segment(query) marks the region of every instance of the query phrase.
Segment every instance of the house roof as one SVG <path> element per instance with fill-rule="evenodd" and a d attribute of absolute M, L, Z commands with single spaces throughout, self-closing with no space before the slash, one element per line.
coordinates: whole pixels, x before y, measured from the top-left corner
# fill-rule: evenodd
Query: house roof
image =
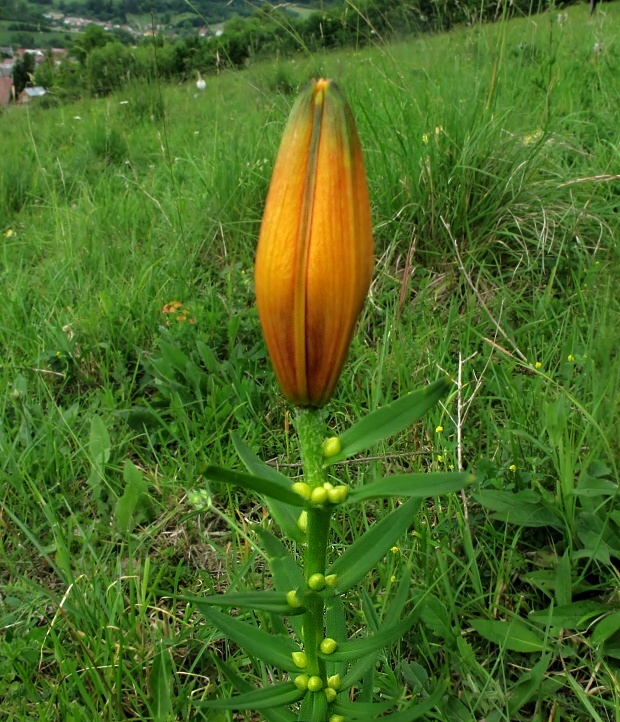
<path fill-rule="evenodd" d="M 40 97 L 46 94 L 47 92 L 44 87 L 39 86 L 31 88 L 25 88 L 25 91 L 28 96 L 32 98 L 36 97 Z"/>

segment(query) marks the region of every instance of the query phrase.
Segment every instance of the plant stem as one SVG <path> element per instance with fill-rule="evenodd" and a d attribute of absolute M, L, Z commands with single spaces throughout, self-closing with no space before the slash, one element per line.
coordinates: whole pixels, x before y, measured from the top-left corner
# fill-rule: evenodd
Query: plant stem
<path fill-rule="evenodd" d="M 309 409 L 299 409 L 297 413 L 296 424 L 301 450 L 305 481 L 314 489 L 323 485 L 327 480 L 327 473 L 323 467 L 322 444 L 326 434 L 326 426 L 320 411 Z M 308 509 L 307 542 L 304 563 L 304 574 L 307 587 L 310 578 L 316 574 L 325 574 L 327 546 L 330 527 L 331 512 L 328 508 L 318 505 Z M 321 596 L 307 588 L 306 593 L 306 611 L 304 615 L 304 647 L 308 663 L 306 671 L 310 675 L 316 675 L 325 680 L 325 664 L 318 656 L 319 645 L 324 637 L 324 603 Z"/>

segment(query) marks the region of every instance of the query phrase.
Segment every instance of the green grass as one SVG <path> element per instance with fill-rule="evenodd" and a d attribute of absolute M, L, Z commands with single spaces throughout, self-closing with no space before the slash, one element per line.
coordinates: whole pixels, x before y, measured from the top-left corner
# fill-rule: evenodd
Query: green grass
<path fill-rule="evenodd" d="M 404 568 L 412 572 L 420 624 L 393 649 L 392 675 L 376 677 L 376 693 L 402 687 L 423 698 L 437 680 L 448 686 L 428 720 L 620 720 L 617 560 L 620 555 L 620 519 L 615 509 L 619 434 L 619 325 L 620 93 L 619 9 L 612 2 L 590 19 L 585 5 L 571 8 L 563 25 L 554 13 L 387 46 L 266 63 L 209 79 L 203 95 L 193 87 L 138 86 L 106 100 L 53 108 L 12 108 L 0 117 L 0 251 L 3 309 L 0 324 L 0 709 L 6 720 L 228 719 L 194 709 L 192 701 L 221 692 L 215 658 L 225 654 L 252 679 L 267 680 L 267 671 L 244 657 L 172 596 L 262 583 L 252 526 L 265 520 L 256 499 L 207 484 L 201 475 L 207 463 L 238 466 L 227 432 L 232 428 L 261 455 L 295 474 L 298 453 L 287 410 L 266 357 L 253 300 L 252 265 L 262 208 L 279 136 L 295 92 L 313 74 L 336 77 L 354 109 L 365 151 L 374 217 L 377 262 L 375 279 L 328 419 L 336 433 L 365 411 L 448 372 L 461 381 L 449 401 L 370 459 L 343 466 L 337 473 L 348 484 L 391 470 L 476 467 L 485 479 L 464 501 L 457 495 L 426 503 L 410 534 L 363 584 L 379 613 Z M 338 520 L 336 534 L 351 541 L 383 511 L 375 502 L 362 513 Z M 522 651 L 511 623 L 517 619 L 542 643 L 533 651 Z M 346 599 L 353 628 L 364 614 L 359 598 Z M 119 523 L 126 500 L 138 499 L 131 517 Z M 175 314 L 163 311 L 173 300 L 184 304 Z"/>

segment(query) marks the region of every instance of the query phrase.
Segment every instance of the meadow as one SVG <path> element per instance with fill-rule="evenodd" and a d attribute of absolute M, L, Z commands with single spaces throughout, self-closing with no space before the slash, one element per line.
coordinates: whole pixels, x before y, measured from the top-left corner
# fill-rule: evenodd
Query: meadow
<path fill-rule="evenodd" d="M 376 268 L 371 290 L 327 420 L 336 435 L 361 414 L 448 373 L 455 379 L 450 397 L 408 431 L 338 469 L 339 477 L 354 486 L 387 470 L 475 469 L 479 479 L 468 492 L 426 501 L 409 531 L 346 601 L 351 627 L 380 618 L 402 574 L 411 573 L 418 622 L 394 647 L 370 686 L 376 699 L 404 689 L 407 697 L 433 701 L 420 720 L 465 721 L 620 721 L 620 513 L 617 508 L 620 437 L 620 250 L 620 6 L 611 2 L 591 16 L 585 5 L 403 42 L 257 63 L 244 70 L 210 77 L 202 94 L 194 86 L 136 85 L 108 98 L 52 108 L 15 106 L 0 116 L 0 606 L 0 715 L 4 721 L 233 720 L 261 718 L 202 709 L 197 702 L 228 691 L 218 660 L 252 680 L 269 682 L 270 671 L 243 653 L 176 596 L 269 585 L 254 528 L 272 523 L 256 498 L 205 480 L 208 463 L 240 468 L 229 433 L 232 429 L 254 452 L 294 478 L 300 469 L 290 410 L 278 390 L 261 335 L 253 294 L 253 257 L 272 165 L 292 99 L 312 76 L 336 78 L 353 108 L 365 154 L 375 229 Z M 333 532 L 342 543 L 353 540 L 391 507 L 386 501 L 338 518 Z"/>

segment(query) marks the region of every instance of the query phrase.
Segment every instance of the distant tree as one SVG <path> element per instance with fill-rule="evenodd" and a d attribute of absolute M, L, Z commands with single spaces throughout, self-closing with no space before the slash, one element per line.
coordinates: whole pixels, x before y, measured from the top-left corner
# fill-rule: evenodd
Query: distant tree
<path fill-rule="evenodd" d="M 85 31 L 81 32 L 70 48 L 70 54 L 78 60 L 84 66 L 88 57 L 91 52 L 97 48 L 102 48 L 107 44 L 116 40 L 98 25 L 88 25 Z"/>
<path fill-rule="evenodd" d="M 133 54 L 129 49 L 117 42 L 111 42 L 102 47 L 95 48 L 89 54 L 87 60 L 87 69 L 90 89 L 93 95 L 104 96 L 120 88 L 128 82 L 137 79 L 139 74 L 137 65 Z"/>
<path fill-rule="evenodd" d="M 54 59 L 51 52 L 47 51 L 44 61 L 37 66 L 34 77 L 34 81 L 37 86 L 41 86 L 49 90 L 55 85 L 55 68 Z"/>
<path fill-rule="evenodd" d="M 35 47 L 35 37 L 32 33 L 22 32 L 16 32 L 11 35 L 11 44 L 18 47 L 25 48 L 31 48 Z"/>
<path fill-rule="evenodd" d="M 21 93 L 24 89 L 30 83 L 35 70 L 35 56 L 29 53 L 24 53 L 24 55 L 16 61 L 13 70 L 13 81 L 16 94 Z"/>

